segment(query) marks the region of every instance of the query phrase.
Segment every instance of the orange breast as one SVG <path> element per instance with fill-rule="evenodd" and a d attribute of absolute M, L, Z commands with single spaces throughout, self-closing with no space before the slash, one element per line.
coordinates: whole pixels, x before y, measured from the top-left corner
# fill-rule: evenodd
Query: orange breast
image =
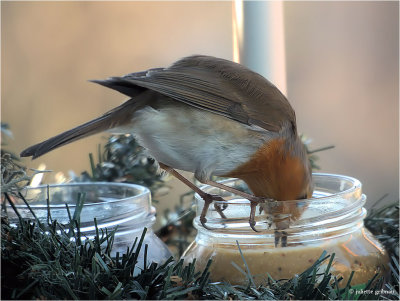
<path fill-rule="evenodd" d="M 241 165 L 233 171 L 225 176 L 240 178 L 245 182 L 256 196 L 272 198 L 279 201 L 289 200 L 293 200 L 297 199 L 304 189 L 305 181 L 304 165 L 300 158 L 293 154 L 290 150 L 290 145 L 282 138 L 271 140 L 265 144 L 245 163 Z M 294 205 L 289 204 L 275 209 L 273 214 L 290 214 L 292 219 L 297 219 L 305 208 L 299 209 Z"/>

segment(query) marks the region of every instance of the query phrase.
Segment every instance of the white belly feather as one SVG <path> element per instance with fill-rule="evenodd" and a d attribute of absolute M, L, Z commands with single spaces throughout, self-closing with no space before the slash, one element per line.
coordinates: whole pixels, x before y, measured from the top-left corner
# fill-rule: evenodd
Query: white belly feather
<path fill-rule="evenodd" d="M 133 119 L 133 127 L 129 129 L 126 128 L 122 131 L 132 133 L 143 147 L 158 161 L 173 168 L 193 172 L 199 180 L 209 179 L 210 175 L 222 175 L 226 174 L 248 160 L 263 143 L 271 137 L 271 133 L 259 128 L 255 129 L 224 117 L 191 107 L 179 105 L 179 107 L 171 106 L 157 110 L 150 107 L 135 112 Z"/>

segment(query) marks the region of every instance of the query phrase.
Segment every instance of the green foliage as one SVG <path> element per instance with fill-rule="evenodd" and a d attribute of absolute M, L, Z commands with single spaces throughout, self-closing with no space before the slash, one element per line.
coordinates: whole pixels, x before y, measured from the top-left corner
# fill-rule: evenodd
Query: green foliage
<path fill-rule="evenodd" d="M 382 242 L 391 259 L 390 267 L 392 276 L 391 281 L 385 285 L 385 289 L 387 290 L 396 292 L 394 299 L 400 300 L 399 289 L 399 223 L 399 202 L 392 203 L 376 209 L 378 203 L 382 201 L 386 196 L 385 194 L 381 199 L 377 200 L 373 206 L 369 211 L 369 213 L 364 222 L 366 227 Z"/>
<path fill-rule="evenodd" d="M 16 194 L 19 190 L 28 185 L 34 175 L 45 172 L 40 170 L 30 169 L 27 173 L 27 169 L 19 162 L 19 157 L 12 153 L 4 149 L 4 145 L 6 145 L 6 137 L 10 138 L 12 137 L 12 133 L 9 128 L 8 124 L 1 122 L 1 160 L 0 164 L 1 168 L 0 190 L 2 193 L 6 192 L 10 194 Z"/>
<path fill-rule="evenodd" d="M 97 162 L 96 164 L 92 154 L 89 155 L 91 169 L 91 173 L 86 171 L 82 172 L 80 177 L 75 178 L 74 181 L 79 182 L 93 181 L 124 182 L 133 183 L 145 186 L 154 192 L 161 187 L 165 186 L 164 177 L 157 172 L 158 168 L 153 159 L 149 158 L 142 147 L 137 142 L 133 136 L 129 135 L 114 135 L 109 137 L 104 149 L 98 148 Z"/>
<path fill-rule="evenodd" d="M 18 158 L 12 153 L 4 149 L 7 139 L 12 137 L 12 132 L 11 132 L 8 124 L 1 122 L 1 188 L 2 192 L 8 192 L 13 193 L 25 185 L 30 179 L 26 174 L 26 169 L 22 167 L 18 161 Z"/>
<path fill-rule="evenodd" d="M 16 160 L 14 156 L 6 151 L 2 151 L 1 158 L 1 172 L 0 179 L 1 185 L 0 190 L 2 193 L 7 192 L 10 194 L 15 194 L 19 191 L 24 187 L 29 184 L 33 176 L 39 173 L 48 172 L 40 170 L 30 169 L 28 170 L 24 167 Z"/>
<path fill-rule="evenodd" d="M 31 178 L 26 173 L 26 169 L 21 166 L 16 162 L 11 154 L 2 151 L 1 158 L 1 192 L 5 192 L 14 193 L 23 187 L 29 182 Z"/>
<path fill-rule="evenodd" d="M 399 252 L 399 202 L 389 204 L 380 208 L 376 208 L 378 203 L 382 201 L 386 196 L 386 195 L 376 202 L 369 211 L 369 213 L 364 222 L 366 227 L 382 242 L 386 249 L 391 255 L 398 256 Z"/>
<path fill-rule="evenodd" d="M 83 239 L 80 234 L 79 214 L 72 216 L 68 225 L 62 225 L 51 219 L 50 211 L 47 223 L 21 219 L 17 225 L 12 226 L 8 220 L 6 215 L 2 216 L 1 235 L 2 267 L 1 274 L 3 299 L 155 299 L 239 299 L 244 300 L 261 299 L 282 300 L 305 299 L 334 300 L 389 299 L 398 300 L 398 261 L 392 268 L 393 280 L 383 287 L 392 294 L 357 294 L 358 287 L 350 287 L 350 280 L 340 287 L 343 280 L 331 274 L 330 269 L 335 255 L 327 255 L 325 251 L 321 256 L 310 268 L 290 279 L 273 279 L 267 275 L 263 285 L 255 285 L 250 271 L 246 268 L 247 285 L 234 285 L 224 282 L 211 283 L 209 280 L 211 260 L 203 271 L 195 272 L 195 261 L 184 266 L 183 261 L 174 262 L 172 258 L 162 264 L 153 263 L 146 265 L 138 261 L 140 249 L 148 246 L 143 244 L 146 228 L 140 239 L 136 239 L 124 254 L 111 255 L 115 231 L 97 229 L 97 235 L 92 239 Z M 383 278 L 377 275 L 361 288 L 366 291 L 379 292 L 382 286 Z M 3 194 L 13 208 L 17 212 L 8 193 Z M 78 207 L 83 205 L 82 196 L 77 201 Z M 18 196 L 29 206 L 20 193 Z M 328 262 L 327 266 L 322 270 L 322 264 Z"/>

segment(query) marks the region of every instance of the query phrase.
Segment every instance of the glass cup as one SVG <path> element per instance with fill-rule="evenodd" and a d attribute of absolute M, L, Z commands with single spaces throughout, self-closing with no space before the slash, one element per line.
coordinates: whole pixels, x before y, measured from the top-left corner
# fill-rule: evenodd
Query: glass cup
<path fill-rule="evenodd" d="M 21 192 L 41 222 L 46 222 L 48 214 L 47 199 L 49 199 L 51 218 L 62 224 L 68 224 L 70 220 L 68 215 L 67 204 L 72 217 L 74 215 L 78 198 L 83 196 L 84 202 L 80 216 L 80 231 L 82 239 L 95 237 L 96 232 L 94 218 L 96 218 L 99 232 L 107 228 L 109 232 L 117 227 L 111 256 L 115 256 L 116 252 L 125 253 L 132 245 L 137 237 L 139 241 L 145 226 L 147 230 L 140 253 L 138 261 L 143 263 L 144 255 L 144 246 L 148 243 L 147 263 L 155 262 L 162 263 L 172 255 L 167 247 L 154 233 L 151 227 L 155 222 L 155 209 L 151 204 L 151 195 L 149 189 L 140 185 L 120 183 L 96 182 L 94 183 L 73 183 L 54 185 L 47 185 L 24 188 Z M 33 215 L 25 204 L 17 198 L 12 198 L 22 218 L 34 219 Z M 18 223 L 18 218 L 10 205 L 7 205 L 8 216 L 11 223 Z"/>
<path fill-rule="evenodd" d="M 199 218 L 204 202 L 197 194 L 196 199 L 198 206 L 194 226 L 198 231 L 197 236 L 181 257 L 187 262 L 196 259 L 195 269 L 201 270 L 205 267 L 209 259 L 213 260 L 210 269 L 210 277 L 212 281 L 227 281 L 234 284 L 245 284 L 246 276 L 236 268 L 234 263 L 246 272 L 245 265 L 238 249 L 239 245 L 250 271 L 256 283 L 262 283 L 270 275 L 275 279 L 288 279 L 304 271 L 314 263 L 325 250 L 330 254 L 335 253 L 334 261 L 331 270 L 333 274 L 342 276 L 344 280 L 340 283 L 345 284 L 352 271 L 356 271 L 351 281 L 352 285 L 366 283 L 378 272 L 386 276 L 388 272 L 388 256 L 382 245 L 364 226 L 363 221 L 367 212 L 364 206 L 367 197 L 362 193 L 361 184 L 357 179 L 341 175 L 317 173 L 312 175 L 315 187 L 312 199 L 289 201 L 276 201 L 263 204 L 264 211 L 256 213 L 256 232 L 249 227 L 250 206 L 249 201 L 230 193 L 211 186 L 201 187 L 205 192 L 222 196 L 228 201 L 215 203 L 223 210 L 224 219 L 211 204 L 206 216 L 207 220 L 206 226 L 212 230 L 205 229 L 200 223 Z M 237 179 L 228 179 L 220 183 L 241 189 L 246 189 L 245 183 Z M 290 226 L 282 232 L 273 222 L 279 212 L 279 221 L 286 220 Z M 277 234 L 285 236 L 286 246 L 276 245 Z M 299 218 L 297 213 L 292 217 L 290 208 L 301 208 L 302 213 Z"/>

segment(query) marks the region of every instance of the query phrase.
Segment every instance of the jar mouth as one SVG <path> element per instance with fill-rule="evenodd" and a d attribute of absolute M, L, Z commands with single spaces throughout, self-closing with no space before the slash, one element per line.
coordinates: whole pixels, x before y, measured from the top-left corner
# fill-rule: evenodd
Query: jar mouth
<path fill-rule="evenodd" d="M 342 175 L 326 173 L 313 173 L 312 178 L 317 188 L 323 189 L 324 192 L 333 194 L 337 197 L 345 197 L 353 195 L 357 197 L 361 194 L 362 185 L 360 181 L 352 177 Z M 315 189 L 312 198 L 297 200 L 273 201 L 278 204 L 296 204 L 300 202 L 306 204 L 311 202 L 316 199 L 321 200 L 326 199 L 330 199 L 333 195 L 327 195 Z M 233 194 L 228 192 L 223 192 L 224 196 L 230 197 L 224 202 L 228 204 L 248 204 L 249 201 Z M 242 181 L 235 178 L 230 178 L 218 182 L 228 186 L 234 186 L 231 182 L 236 181 L 242 182 L 240 186 L 247 185 Z M 212 194 L 221 189 L 208 185 L 204 185 L 199 187 L 206 192 Z M 320 186 L 321 182 L 328 180 L 331 182 Z M 197 192 L 195 195 L 196 199 L 201 199 Z M 340 185 L 336 187 L 335 185 Z"/>
<path fill-rule="evenodd" d="M 290 225 L 288 232 L 302 232 L 302 236 L 307 231 L 315 232 L 318 228 L 325 227 L 333 228 L 349 226 L 349 223 L 361 222 L 365 215 L 365 210 L 362 208 L 367 198 L 362 193 L 362 186 L 360 181 L 354 178 L 342 175 L 325 173 L 313 173 L 314 192 L 312 198 L 299 200 L 277 201 L 266 202 L 266 205 L 261 205 L 264 210 L 263 215 L 257 209 L 256 218 L 256 229 L 263 231 L 273 231 L 277 229 L 276 225 L 278 220 L 286 220 Z M 221 208 L 225 208 L 223 212 L 226 218 L 221 217 L 212 205 L 206 217 L 208 221 L 207 225 L 216 230 L 227 229 L 238 232 L 252 232 L 248 222 L 250 213 L 249 201 L 233 194 L 214 187 L 209 185 L 205 185 L 200 188 L 207 193 L 221 195 L 226 201 L 214 202 Z M 228 186 L 232 186 L 242 190 L 246 188 L 245 184 L 242 180 L 236 179 L 229 179 L 219 182 Z M 204 202 L 199 195 L 196 194 L 196 199 L 198 206 L 198 215 L 203 206 Z M 275 223 L 275 228 L 270 226 Z M 198 230 L 202 226 L 198 224 Z"/>
<path fill-rule="evenodd" d="M 125 231 L 140 226 L 149 226 L 153 224 L 155 220 L 155 209 L 151 205 L 151 197 L 150 190 L 146 187 L 134 184 L 126 183 L 94 182 L 85 182 L 83 183 L 74 183 L 43 185 L 35 187 L 26 187 L 21 190 L 21 194 L 26 200 L 38 219 L 42 222 L 46 222 L 49 212 L 52 219 L 57 221 L 62 224 L 68 224 L 70 221 L 70 216 L 74 216 L 79 195 L 84 195 L 84 201 L 82 210 L 80 214 L 80 223 L 82 232 L 92 232 L 94 229 L 94 218 L 97 219 L 98 228 L 112 228 L 118 226 L 119 231 Z M 14 204 L 21 216 L 24 218 L 35 219 L 27 206 L 21 200 L 14 198 Z M 6 205 L 10 221 L 19 220 L 9 204 Z M 47 199 L 49 199 L 49 207 L 47 204 Z"/>
<path fill-rule="evenodd" d="M 29 186 L 26 187 L 21 190 L 21 194 L 26 198 L 31 200 L 30 206 L 33 208 L 43 207 L 47 207 L 46 198 L 40 199 L 36 196 L 39 194 L 47 193 L 47 190 L 75 190 L 79 193 L 83 193 L 93 191 L 107 187 L 114 189 L 119 189 L 119 191 L 115 198 L 98 198 L 95 202 L 85 203 L 85 206 L 95 206 L 103 203 L 108 203 L 108 204 L 125 202 L 128 200 L 132 200 L 136 203 L 141 202 L 150 194 L 150 190 L 146 187 L 135 184 L 103 182 L 79 182 L 75 183 L 54 184 L 44 185 L 40 185 L 35 187 Z M 61 207 L 65 208 L 65 202 L 61 203 L 55 203 L 50 203 L 50 208 L 57 208 Z M 76 207 L 76 200 L 70 200 L 72 201 L 67 203 L 70 208 Z M 24 205 L 20 205 L 16 204 L 17 208 L 26 206 Z M 145 203 L 150 201 L 151 199 Z"/>

